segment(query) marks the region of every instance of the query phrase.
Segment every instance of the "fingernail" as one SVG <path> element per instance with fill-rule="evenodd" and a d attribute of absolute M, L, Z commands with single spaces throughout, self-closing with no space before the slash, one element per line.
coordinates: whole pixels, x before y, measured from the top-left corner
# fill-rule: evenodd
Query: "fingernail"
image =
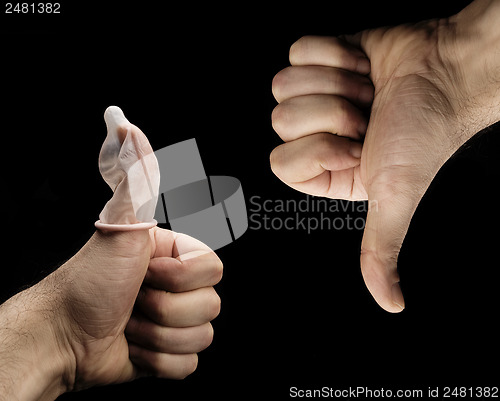
<path fill-rule="evenodd" d="M 360 57 L 359 59 L 358 57 L 358 62 L 357 64 L 356 71 L 361 74 L 369 74 L 371 70 L 371 65 L 369 59 L 365 57 Z"/>
<path fill-rule="evenodd" d="M 349 151 L 352 157 L 357 158 L 357 159 L 361 158 L 362 152 L 362 144 L 358 142 L 352 141 L 350 147 Z"/>
<path fill-rule="evenodd" d="M 392 294 L 392 300 L 395 305 L 400 308 L 401 312 L 405 307 L 405 304 L 404 299 L 399 283 L 394 283 L 391 290 Z"/>

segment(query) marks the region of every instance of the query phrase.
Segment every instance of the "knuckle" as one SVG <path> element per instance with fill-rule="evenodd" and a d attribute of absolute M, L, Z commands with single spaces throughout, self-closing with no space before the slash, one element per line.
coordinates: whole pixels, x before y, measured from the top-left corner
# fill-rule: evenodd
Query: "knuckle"
<path fill-rule="evenodd" d="M 223 276 L 223 264 L 219 257 L 217 257 L 214 252 L 215 257 L 216 256 L 216 260 L 214 264 L 213 275 L 213 277 L 214 285 L 220 282 Z"/>
<path fill-rule="evenodd" d="M 275 99 L 279 102 L 281 90 L 282 90 L 282 75 L 280 71 L 279 73 L 275 75 L 272 81 L 271 88 L 272 86 L 272 93 Z"/>
<path fill-rule="evenodd" d="M 399 280 L 397 277 L 397 273 L 396 266 L 400 248 L 399 245 L 395 245 L 386 249 L 372 249 L 364 247 L 361 248 L 361 270 L 364 280 L 369 282 L 376 281 L 378 282 L 385 281 L 388 271 L 395 275 L 394 278 Z"/>
<path fill-rule="evenodd" d="M 274 149 L 273 150 L 270 155 L 270 166 L 273 173 L 279 178 L 281 178 L 283 174 L 283 170 L 282 165 L 283 165 L 282 148 L 282 144 Z"/>
<path fill-rule="evenodd" d="M 303 58 L 305 52 L 307 47 L 307 45 L 311 39 L 311 38 L 312 37 L 307 35 L 300 38 L 295 42 L 291 45 L 289 53 L 289 60 L 292 65 L 296 63 L 300 63 Z"/>
<path fill-rule="evenodd" d="M 176 379 L 182 380 L 184 379 L 191 374 L 197 369 L 198 363 L 198 355 L 196 354 L 186 354 L 188 355 L 184 355 L 184 362 L 177 373 L 177 377 L 173 377 Z"/>
<path fill-rule="evenodd" d="M 290 74 L 293 67 L 290 66 L 285 68 L 276 74 L 273 79 L 272 84 L 272 92 L 275 98 L 279 103 L 282 98 L 282 94 L 289 81 Z"/>
<path fill-rule="evenodd" d="M 200 351 L 204 350 L 205 349 L 212 343 L 214 335 L 214 331 L 213 327 L 210 322 L 205 325 L 205 330 L 202 332 L 200 340 Z"/>
<path fill-rule="evenodd" d="M 273 129 L 279 134 L 277 135 L 282 135 L 285 131 L 288 125 L 289 118 L 289 106 L 285 103 L 279 103 L 273 110 L 271 116 L 272 123 Z"/>
<path fill-rule="evenodd" d="M 207 328 L 207 330 L 205 340 L 206 347 L 207 347 L 212 343 L 214 336 L 214 330 L 212 324 L 208 323 Z"/>
<path fill-rule="evenodd" d="M 210 287 L 209 298 L 206 304 L 207 306 L 207 313 L 208 317 L 210 320 L 214 319 L 219 315 L 221 308 L 221 299 L 219 295 L 218 295 L 213 287 Z"/>

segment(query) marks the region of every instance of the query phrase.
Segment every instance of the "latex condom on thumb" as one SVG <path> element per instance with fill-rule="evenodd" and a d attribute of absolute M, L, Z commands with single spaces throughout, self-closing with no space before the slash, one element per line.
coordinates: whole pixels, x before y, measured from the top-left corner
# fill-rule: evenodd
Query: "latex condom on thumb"
<path fill-rule="evenodd" d="M 157 159 L 147 138 L 141 130 L 126 119 L 121 109 L 115 106 L 109 106 L 103 115 L 107 126 L 107 135 L 102 146 L 99 157 L 99 170 L 103 178 L 114 192 L 112 197 L 103 208 L 95 225 L 99 230 L 120 231 L 125 231 L 147 229 L 154 227 L 157 223 L 153 218 L 158 198 L 160 175 Z"/>

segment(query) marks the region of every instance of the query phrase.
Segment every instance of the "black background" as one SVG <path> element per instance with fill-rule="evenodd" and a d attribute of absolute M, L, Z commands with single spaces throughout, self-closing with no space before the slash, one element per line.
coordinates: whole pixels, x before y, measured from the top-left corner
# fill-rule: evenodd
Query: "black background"
<path fill-rule="evenodd" d="M 236 176 L 241 182 L 246 199 L 256 195 L 264 199 L 305 199 L 279 181 L 269 169 L 269 152 L 281 142 L 271 127 L 270 115 L 275 103 L 271 93 L 271 80 L 278 71 L 288 65 L 288 49 L 293 42 L 305 34 L 339 35 L 368 28 L 450 15 L 460 10 L 468 1 L 414 3 L 311 1 L 260 6 L 250 3 L 161 5 L 150 2 L 62 4 L 60 16 L 3 15 L 2 52 L 2 193 L 5 236 L 0 291 L 2 301 L 65 261 L 85 243 L 94 230 L 93 224 L 111 192 L 98 174 L 97 157 L 106 132 L 102 114 L 108 105 L 121 106 L 129 120 L 146 132 L 154 150 L 195 136 L 208 174 Z M 217 251 L 225 266 L 224 278 L 216 288 L 223 301 L 221 314 L 214 322 L 214 344 L 200 354 L 198 370 L 184 381 L 150 379 L 63 395 L 61 400 L 84 400 L 103 395 L 111 399 L 190 399 L 231 395 L 235 398 L 269 395 L 270 399 L 287 399 L 291 385 L 303 388 L 362 386 L 373 388 L 421 388 L 436 386 L 498 386 L 498 189 L 500 174 L 497 162 L 500 140 L 498 127 L 474 138 L 442 168 L 415 213 L 398 261 L 407 310 L 394 316 L 380 309 L 366 290 L 358 267 L 362 231 L 248 230 L 239 240 Z"/>

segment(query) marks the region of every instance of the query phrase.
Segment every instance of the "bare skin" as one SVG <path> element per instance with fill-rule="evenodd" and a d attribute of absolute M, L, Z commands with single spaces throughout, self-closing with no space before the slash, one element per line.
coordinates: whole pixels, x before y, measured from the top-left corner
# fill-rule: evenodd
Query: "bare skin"
<path fill-rule="evenodd" d="M 496 27 L 500 18 L 500 1 L 478 0 L 454 17 L 408 25 L 364 31 L 356 35 L 338 38 L 309 36 L 299 39 L 290 49 L 291 66 L 278 73 L 273 81 L 273 92 L 279 103 L 272 114 L 273 126 L 285 143 L 271 153 L 271 169 L 285 183 L 301 192 L 337 199 L 370 200 L 371 209 L 368 214 L 361 249 L 361 267 L 366 286 L 380 306 L 390 312 L 400 312 L 405 306 L 397 271 L 397 257 L 416 207 L 436 174 L 449 157 L 477 132 L 500 119 L 497 105 L 500 97 L 500 30 Z M 371 111 L 368 121 L 361 110 L 371 104 Z"/>
<path fill-rule="evenodd" d="M 78 390 L 92 386 L 123 382 L 147 375 L 176 379 L 183 379 L 197 368 L 197 353 L 209 346 L 214 335 L 210 322 L 220 312 L 220 300 L 213 287 L 222 277 L 222 264 L 218 257 L 204 244 L 188 236 L 157 228 L 149 230 L 122 232 L 97 232 L 77 254 L 53 273 L 36 285 L 14 296 L 0 307 L 0 361 L 0 400 L 50 400 L 67 391 Z"/>
<path fill-rule="evenodd" d="M 459 14 L 448 19 L 398 27 L 370 30 L 351 37 L 339 38 L 304 37 L 291 47 L 290 57 L 292 66 L 278 74 L 273 83 L 273 91 L 279 103 L 273 114 L 273 126 L 286 143 L 273 150 L 271 167 L 278 177 L 295 189 L 311 194 L 353 200 L 372 199 L 377 206 L 369 211 L 362 245 L 361 268 L 368 288 L 378 303 L 389 312 L 400 312 L 405 306 L 399 286 L 396 262 L 399 251 L 415 208 L 442 164 L 466 141 L 478 131 L 500 119 L 497 105 L 500 99 L 500 0 L 477 0 Z M 148 231 L 114 232 L 97 232 L 75 256 L 38 284 L 14 296 L 0 307 L 0 400 L 51 400 L 66 391 L 127 381 L 146 374 L 179 379 L 193 372 L 197 365 L 197 353 L 211 343 L 213 333 L 209 322 L 219 314 L 220 300 L 213 288 L 222 276 L 222 264 L 215 254 L 195 239 L 156 228 Z M 360 109 L 372 106 L 368 122 Z"/>

